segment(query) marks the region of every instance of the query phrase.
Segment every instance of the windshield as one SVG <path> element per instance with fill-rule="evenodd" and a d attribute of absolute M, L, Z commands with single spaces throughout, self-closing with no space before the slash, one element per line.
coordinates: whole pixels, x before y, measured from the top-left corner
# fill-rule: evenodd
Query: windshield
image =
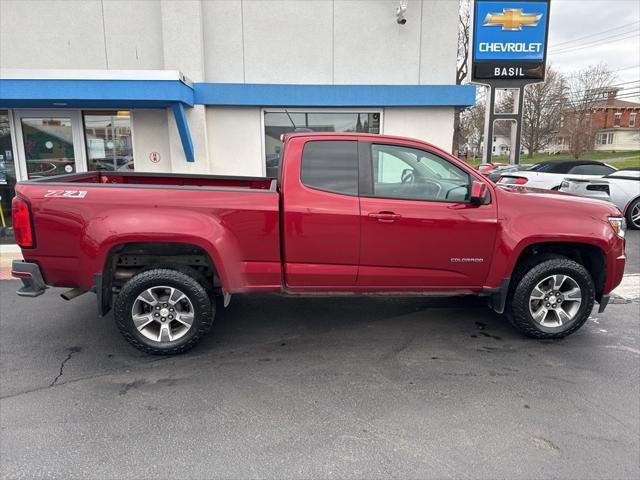
<path fill-rule="evenodd" d="M 538 171 L 542 172 L 551 170 L 553 167 L 553 163 L 549 163 L 546 162 L 542 163 L 535 164 L 528 170 L 532 171 Z"/>

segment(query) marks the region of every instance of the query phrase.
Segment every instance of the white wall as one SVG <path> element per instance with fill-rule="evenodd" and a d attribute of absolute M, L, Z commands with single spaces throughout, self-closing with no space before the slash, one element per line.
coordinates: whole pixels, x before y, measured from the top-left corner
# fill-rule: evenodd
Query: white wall
<path fill-rule="evenodd" d="M 203 32 L 205 77 L 208 82 L 215 82 L 240 83 L 244 82 L 244 50 L 242 6 L 240 2 L 232 1 L 209 1 L 202 4 L 204 25 Z M 216 26 L 209 29 L 209 25 Z"/>
<path fill-rule="evenodd" d="M 135 170 L 142 171 L 172 172 L 170 149 L 168 138 L 168 127 L 167 116 L 165 110 L 144 110 L 138 109 L 132 111 L 131 116 L 134 153 L 134 164 Z M 151 162 L 149 156 L 151 152 L 158 152 L 160 155 L 160 161 L 156 163 Z"/>
<path fill-rule="evenodd" d="M 420 78 L 418 84 L 455 84 L 458 31 L 458 13 L 459 5 L 457 0 L 424 0 L 422 8 L 422 25 L 420 65 Z"/>
<path fill-rule="evenodd" d="M 211 171 L 217 174 L 248 176 L 262 176 L 264 172 L 264 162 L 262 152 L 262 133 L 261 112 L 259 108 L 230 108 L 208 107 L 206 111 L 209 142 L 210 143 Z"/>
<path fill-rule="evenodd" d="M 335 83 L 344 84 L 417 84 L 420 70 L 420 1 L 409 2 L 407 13 L 408 20 L 405 25 L 399 25 L 396 21 L 395 10 L 400 2 L 388 0 L 376 2 L 365 0 L 336 0 L 334 18 L 335 26 L 335 45 L 334 49 Z"/>
<path fill-rule="evenodd" d="M 14 0 L 1 0 L 0 5 L 0 67 L 5 68 L 69 68 L 102 69 L 107 67 L 105 50 L 101 3 L 96 1 L 36 0 L 32 1 Z"/>
<path fill-rule="evenodd" d="M 396 135 L 414 138 L 428 142 L 441 148 L 447 151 L 451 151 L 453 129 L 454 109 L 445 107 L 439 107 L 437 108 L 385 108 L 383 120 L 384 122 L 384 133 L 390 135 Z"/>
<path fill-rule="evenodd" d="M 323 84 L 332 83 L 332 3 L 324 0 L 307 0 L 303 2 L 281 1 L 245 0 L 243 4 L 245 81 L 249 83 L 312 83 Z M 224 68 L 224 64 L 217 67 Z M 216 28 L 212 25 L 207 28 Z"/>
<path fill-rule="evenodd" d="M 272 83 L 441 84 L 454 82 L 457 33 L 458 0 L 409 0 L 406 25 L 397 25 L 395 14 L 399 0 L 160 0 L 121 1 L 117 0 L 1 0 L 0 5 L 0 65 L 4 68 L 151 69 L 179 69 L 195 81 Z"/>
<path fill-rule="evenodd" d="M 135 2 L 117 1 L 104 1 L 104 38 L 106 46 L 107 69 L 164 69 L 163 48 L 163 35 L 161 13 L 158 2 L 154 0 L 136 0 Z"/>

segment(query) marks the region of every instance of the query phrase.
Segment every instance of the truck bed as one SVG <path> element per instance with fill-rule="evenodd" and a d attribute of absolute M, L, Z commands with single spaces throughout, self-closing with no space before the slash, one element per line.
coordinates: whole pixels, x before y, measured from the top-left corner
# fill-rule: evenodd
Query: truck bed
<path fill-rule="evenodd" d="M 218 176 L 186 174 L 136 172 L 107 172 L 93 171 L 84 173 L 69 174 L 37 178 L 26 183 L 31 183 L 64 186 L 81 184 L 100 185 L 135 186 L 142 187 L 146 186 L 199 187 L 226 188 L 252 190 L 275 190 L 276 180 L 264 177 L 252 177 Z"/>
<path fill-rule="evenodd" d="M 29 202 L 35 238 L 33 247 L 23 249 L 23 256 L 27 261 L 46 266 L 43 270 L 47 285 L 90 289 L 95 285 L 94 275 L 103 271 L 113 247 L 123 244 L 152 242 L 193 245 L 209 253 L 214 261 L 230 265 L 229 270 L 217 272 L 228 282 L 230 291 L 280 289 L 279 196 L 274 179 L 255 177 L 238 177 L 127 172 L 88 172 L 40 178 L 16 184 L 16 194 Z"/>

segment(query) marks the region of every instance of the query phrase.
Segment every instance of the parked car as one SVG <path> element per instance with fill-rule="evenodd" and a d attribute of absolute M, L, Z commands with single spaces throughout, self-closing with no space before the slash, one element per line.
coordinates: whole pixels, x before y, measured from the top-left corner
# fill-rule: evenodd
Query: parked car
<path fill-rule="evenodd" d="M 528 170 L 505 174 L 499 179 L 498 183 L 512 185 L 525 185 L 531 188 L 537 188 L 553 190 L 559 190 L 562 182 L 568 174 L 575 178 L 582 178 L 586 179 L 597 178 L 610 174 L 617 170 L 615 167 L 598 161 L 577 160 L 563 161 L 557 161 L 551 160 L 538 163 L 534 165 Z"/>
<path fill-rule="evenodd" d="M 562 182 L 560 191 L 580 196 L 600 199 L 608 201 L 616 205 L 625 216 L 629 228 L 640 229 L 640 169 L 623 169 L 612 173 L 600 179 L 588 179 L 568 177 Z"/>
<path fill-rule="evenodd" d="M 481 173 L 487 173 L 494 170 L 495 169 L 502 166 L 507 166 L 510 164 L 502 163 L 482 163 L 477 166 L 477 170 Z"/>
<path fill-rule="evenodd" d="M 526 170 L 528 169 L 528 166 L 522 165 L 514 165 L 510 164 L 508 165 L 503 165 L 493 169 L 488 172 L 482 172 L 485 176 L 493 182 L 497 183 L 501 176 L 507 173 Z"/>
<path fill-rule="evenodd" d="M 537 338 L 561 338 L 574 332 L 587 321 L 596 300 L 603 312 L 612 290 L 621 282 L 624 269 L 624 220 L 613 204 L 569 195 L 495 185 L 469 166 L 442 150 L 421 141 L 389 136 L 352 133 L 296 133 L 285 135 L 279 178 L 230 177 L 102 171 L 64 175 L 18 183 L 12 207 L 16 239 L 25 260 L 12 263 L 12 274 L 23 281 L 19 296 L 39 296 L 47 285 L 72 288 L 62 295 L 67 300 L 89 291 L 96 292 L 99 315 L 105 315 L 113 305 L 116 325 L 131 345 L 150 354 L 173 354 L 189 350 L 210 330 L 218 297 L 226 307 L 232 294 L 267 292 L 300 295 L 485 295 L 492 309 L 505 315 L 523 334 Z"/>

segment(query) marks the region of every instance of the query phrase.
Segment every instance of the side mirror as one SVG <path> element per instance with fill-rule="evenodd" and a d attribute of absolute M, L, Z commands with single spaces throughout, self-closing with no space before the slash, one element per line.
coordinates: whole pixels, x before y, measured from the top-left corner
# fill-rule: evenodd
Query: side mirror
<path fill-rule="evenodd" d="M 473 181 L 471 186 L 470 203 L 476 205 L 480 205 L 484 203 L 487 193 L 487 186 L 485 183 L 477 181 Z"/>

